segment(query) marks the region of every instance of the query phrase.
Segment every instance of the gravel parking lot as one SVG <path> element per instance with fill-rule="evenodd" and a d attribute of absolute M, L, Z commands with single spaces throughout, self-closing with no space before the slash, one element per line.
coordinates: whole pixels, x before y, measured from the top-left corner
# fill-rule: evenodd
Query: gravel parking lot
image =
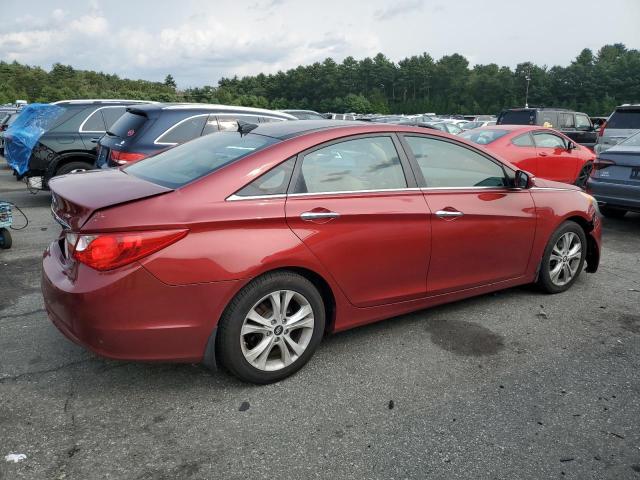
<path fill-rule="evenodd" d="M 183 479 L 239 478 L 422 479 L 530 479 L 552 478 L 640 480 L 640 215 L 629 215 L 622 220 L 605 220 L 603 261 L 597 275 L 583 275 L 568 293 L 552 296 L 544 295 L 531 288 L 518 288 L 392 319 L 327 338 L 304 370 L 280 383 L 261 387 L 243 384 L 223 372 L 212 373 L 198 365 L 144 364 L 103 360 L 69 342 L 47 321 L 39 288 L 41 252 L 60 230 L 49 214 L 50 196 L 44 192 L 32 197 L 0 162 L 0 198 L 20 205 L 30 218 L 29 228 L 14 233 L 14 248 L 0 252 L 0 479 Z M 26 454 L 20 463 L 5 462 L 5 454 Z"/>

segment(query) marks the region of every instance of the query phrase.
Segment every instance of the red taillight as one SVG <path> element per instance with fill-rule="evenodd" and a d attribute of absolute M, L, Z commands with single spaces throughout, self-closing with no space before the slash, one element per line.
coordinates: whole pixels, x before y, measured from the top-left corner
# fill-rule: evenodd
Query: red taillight
<path fill-rule="evenodd" d="M 604 133 L 607 123 L 605 120 L 601 125 L 599 131 L 598 136 L 602 137 L 604 134 Z"/>
<path fill-rule="evenodd" d="M 593 171 L 601 170 L 612 165 L 615 165 L 615 162 L 611 160 L 607 160 L 598 158 L 596 158 L 593 164 Z"/>
<path fill-rule="evenodd" d="M 126 164 L 124 163 L 140 160 L 146 158 L 146 155 L 142 153 L 130 152 L 121 151 L 115 150 L 111 150 L 110 156 L 112 160 L 119 164 Z"/>
<path fill-rule="evenodd" d="M 167 230 L 163 231 L 130 232 L 126 233 L 67 234 L 67 242 L 68 254 L 80 262 L 100 271 L 111 270 L 131 263 L 166 247 L 184 237 L 189 232 L 186 230 Z"/>

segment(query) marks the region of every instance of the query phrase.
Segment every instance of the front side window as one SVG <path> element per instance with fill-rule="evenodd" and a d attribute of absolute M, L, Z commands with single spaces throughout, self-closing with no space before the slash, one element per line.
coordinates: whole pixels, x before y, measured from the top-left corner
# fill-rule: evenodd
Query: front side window
<path fill-rule="evenodd" d="M 406 181 L 399 157 L 391 137 L 381 136 L 354 139 L 336 143 L 314 151 L 304 156 L 298 180 L 295 189 L 295 193 L 310 193 L 399 189 L 407 187 Z"/>
<path fill-rule="evenodd" d="M 127 166 L 123 171 L 127 173 L 151 182 L 171 188 L 177 188 L 206 175 L 226 165 L 278 142 L 275 138 L 252 134 L 242 136 L 236 132 L 219 132 L 218 134 L 203 136 L 192 141 L 160 153 Z"/>
<path fill-rule="evenodd" d="M 83 123 L 80 130 L 82 132 L 106 132 L 105 124 L 102 115 L 101 109 L 98 109 L 91 114 Z"/>
<path fill-rule="evenodd" d="M 154 142 L 157 144 L 170 144 L 172 145 L 184 143 L 195 138 L 200 136 L 202 132 L 208 115 L 198 115 L 181 121 L 169 129 Z"/>
<path fill-rule="evenodd" d="M 585 115 L 577 114 L 575 118 L 576 120 L 576 128 L 582 130 L 590 130 L 592 125 L 590 119 Z"/>
<path fill-rule="evenodd" d="M 560 127 L 563 128 L 574 128 L 575 124 L 573 114 L 562 113 L 561 115 L 560 113 Z"/>
<path fill-rule="evenodd" d="M 279 194 L 286 194 L 295 163 L 295 156 L 273 168 L 237 192 L 236 195 L 241 197 L 252 196 L 279 195 Z"/>
<path fill-rule="evenodd" d="M 489 159 L 470 149 L 450 142 L 426 137 L 406 136 L 406 140 L 417 162 L 426 183 L 426 188 L 454 188 L 477 187 L 499 187 L 507 185 L 503 168 Z"/>
<path fill-rule="evenodd" d="M 558 149 L 556 148 L 564 149 L 566 148 L 566 144 L 564 139 L 556 135 L 550 133 L 542 132 L 534 133 L 534 138 L 536 147 L 541 148 L 551 148 Z"/>

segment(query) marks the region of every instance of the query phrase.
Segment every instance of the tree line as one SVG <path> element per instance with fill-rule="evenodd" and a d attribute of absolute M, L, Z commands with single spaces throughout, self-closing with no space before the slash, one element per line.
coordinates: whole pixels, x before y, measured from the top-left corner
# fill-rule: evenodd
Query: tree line
<path fill-rule="evenodd" d="M 436 60 L 427 53 L 406 58 L 395 63 L 381 53 L 359 60 L 349 56 L 340 63 L 330 59 L 272 74 L 219 79 L 217 86 L 206 86 L 178 90 L 172 76 L 168 75 L 164 82 L 122 79 L 118 76 L 99 72 L 75 70 L 70 66 L 55 64 L 50 71 L 17 63 L 0 62 L 0 104 L 22 99 L 32 102 L 46 102 L 74 98 L 118 98 L 231 104 L 275 109 L 292 108 L 311 109 L 324 112 L 389 113 L 496 113 L 504 108 L 524 105 L 527 80 L 529 84 L 529 105 L 564 107 L 586 112 L 592 115 L 608 115 L 618 104 L 640 102 L 640 51 L 626 48 L 623 44 L 604 45 L 596 53 L 586 48 L 567 66 L 539 66 L 529 62 L 520 63 L 513 69 L 495 64 L 470 66 L 465 56 L 457 54 L 448 55 Z"/>

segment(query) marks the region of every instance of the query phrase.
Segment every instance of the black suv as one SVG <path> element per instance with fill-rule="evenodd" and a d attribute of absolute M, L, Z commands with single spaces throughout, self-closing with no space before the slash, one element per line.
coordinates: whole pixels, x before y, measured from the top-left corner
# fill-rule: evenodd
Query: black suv
<path fill-rule="evenodd" d="M 589 116 L 584 113 L 558 108 L 530 107 L 532 108 L 514 108 L 502 111 L 498 117 L 497 121 L 497 125 L 537 125 L 552 128 L 559 131 L 567 136 L 577 143 L 593 149 L 597 139 L 597 133 Z"/>
<path fill-rule="evenodd" d="M 55 120 L 52 126 L 44 132 L 32 150 L 29 159 L 27 172 L 17 176 L 19 180 L 25 178 L 31 190 L 48 189 L 48 181 L 55 176 L 93 168 L 96 158 L 98 141 L 115 122 L 121 116 L 125 113 L 127 106 L 149 103 L 133 100 L 68 100 L 53 103 L 65 110 Z"/>
<path fill-rule="evenodd" d="M 206 104 L 150 104 L 128 107 L 126 112 L 106 133 L 99 142 L 99 155 L 95 166 L 105 168 L 118 166 L 147 157 L 160 151 L 210 133 L 227 130 L 238 130 L 238 120 L 255 124 L 278 121 L 297 120 L 294 116 L 282 112 L 246 107 Z"/>

